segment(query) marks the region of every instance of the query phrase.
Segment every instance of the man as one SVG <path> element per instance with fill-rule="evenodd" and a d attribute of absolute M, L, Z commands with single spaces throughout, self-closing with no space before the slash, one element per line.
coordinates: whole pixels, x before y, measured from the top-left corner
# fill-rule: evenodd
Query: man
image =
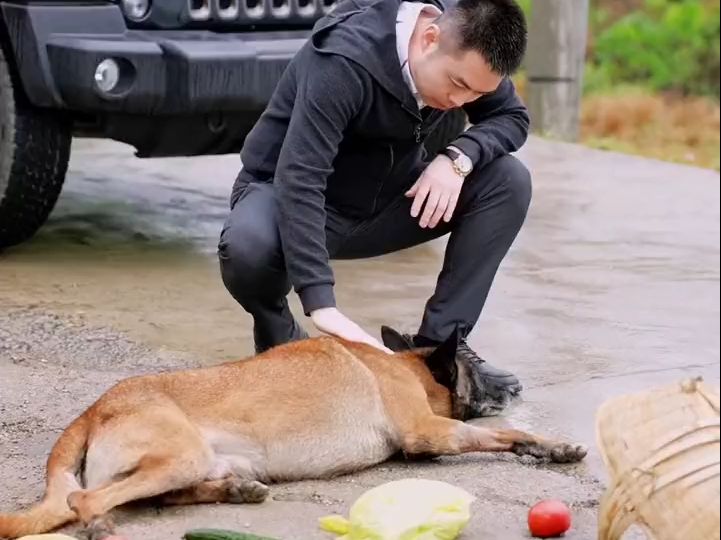
<path fill-rule="evenodd" d="M 513 0 L 462 0 L 449 8 L 434 0 L 425 3 L 396 0 L 345 0 L 316 24 L 311 37 L 289 65 L 260 120 L 248 136 L 241 154 L 243 166 L 231 193 L 231 211 L 220 237 L 219 252 L 223 282 L 232 295 L 254 319 L 254 335 L 257 352 L 307 335 L 290 312 L 286 298 L 292 286 L 298 294 L 305 313 L 321 332 L 384 347 L 337 308 L 333 288 L 335 283 L 329 260 L 371 257 L 407 248 L 450 233 L 443 268 L 417 334 L 407 337 L 409 345 L 429 346 L 443 341 L 458 327 L 464 339 L 477 321 L 498 268 L 523 224 L 531 197 L 530 174 L 510 153 L 520 148 L 528 136 L 529 118 L 508 77 L 519 67 L 526 49 L 526 26 L 522 12 Z M 472 125 L 437 156 L 426 156 L 422 142 L 448 111 L 463 106 Z M 514 397 L 522 390 L 517 377 L 488 364 L 462 340 L 459 354 L 472 361 L 483 385 Z"/>

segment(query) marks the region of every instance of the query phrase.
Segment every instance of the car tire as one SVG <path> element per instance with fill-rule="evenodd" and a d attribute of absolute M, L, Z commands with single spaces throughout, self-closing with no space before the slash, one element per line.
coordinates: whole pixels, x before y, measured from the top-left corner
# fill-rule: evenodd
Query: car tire
<path fill-rule="evenodd" d="M 428 135 L 424 142 L 426 149 L 431 156 L 435 156 L 444 148 L 458 137 L 458 135 L 464 131 L 467 123 L 467 114 L 461 109 L 456 109 L 446 114 L 435 129 Z"/>
<path fill-rule="evenodd" d="M 61 113 L 37 109 L 30 105 L 20 89 L 11 67 L 0 48 L 0 250 L 23 242 L 31 238 L 46 221 L 53 209 L 60 194 L 67 170 L 72 139 L 71 124 Z"/>

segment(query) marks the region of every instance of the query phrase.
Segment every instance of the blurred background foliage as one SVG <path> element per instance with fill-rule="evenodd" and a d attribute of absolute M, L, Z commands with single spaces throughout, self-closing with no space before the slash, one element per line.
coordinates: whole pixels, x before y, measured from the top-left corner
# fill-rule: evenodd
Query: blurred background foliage
<path fill-rule="evenodd" d="M 591 0 L 585 72 L 582 123 L 582 142 L 591 146 L 719 169 L 719 141 L 720 15 L 719 0 Z M 542 7 L 544 0 L 519 0 L 530 18 L 533 7 Z M 526 91 L 522 72 L 517 79 L 520 91 Z"/>

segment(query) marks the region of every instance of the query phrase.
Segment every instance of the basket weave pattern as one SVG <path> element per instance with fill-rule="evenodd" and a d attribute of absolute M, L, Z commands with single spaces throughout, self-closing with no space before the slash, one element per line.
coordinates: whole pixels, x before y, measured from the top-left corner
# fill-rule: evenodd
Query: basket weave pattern
<path fill-rule="evenodd" d="M 719 392 L 705 384 L 701 379 L 691 379 L 641 393 L 614 398 L 602 405 L 597 414 L 596 433 L 601 454 L 610 476 L 610 485 L 600 503 L 598 540 L 619 540 L 632 524 L 639 524 L 652 540 L 719 540 L 720 462 Z"/>

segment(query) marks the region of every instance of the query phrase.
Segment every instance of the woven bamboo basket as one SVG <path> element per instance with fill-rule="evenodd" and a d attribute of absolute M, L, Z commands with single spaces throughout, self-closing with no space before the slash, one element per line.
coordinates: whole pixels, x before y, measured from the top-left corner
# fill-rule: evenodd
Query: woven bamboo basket
<path fill-rule="evenodd" d="M 652 540 L 719 540 L 720 464 L 719 391 L 697 378 L 635 394 L 615 398 L 603 404 L 597 414 L 596 433 L 599 449 L 610 476 L 609 487 L 600 502 L 598 540 L 619 540 L 633 524 L 639 525 Z"/>

